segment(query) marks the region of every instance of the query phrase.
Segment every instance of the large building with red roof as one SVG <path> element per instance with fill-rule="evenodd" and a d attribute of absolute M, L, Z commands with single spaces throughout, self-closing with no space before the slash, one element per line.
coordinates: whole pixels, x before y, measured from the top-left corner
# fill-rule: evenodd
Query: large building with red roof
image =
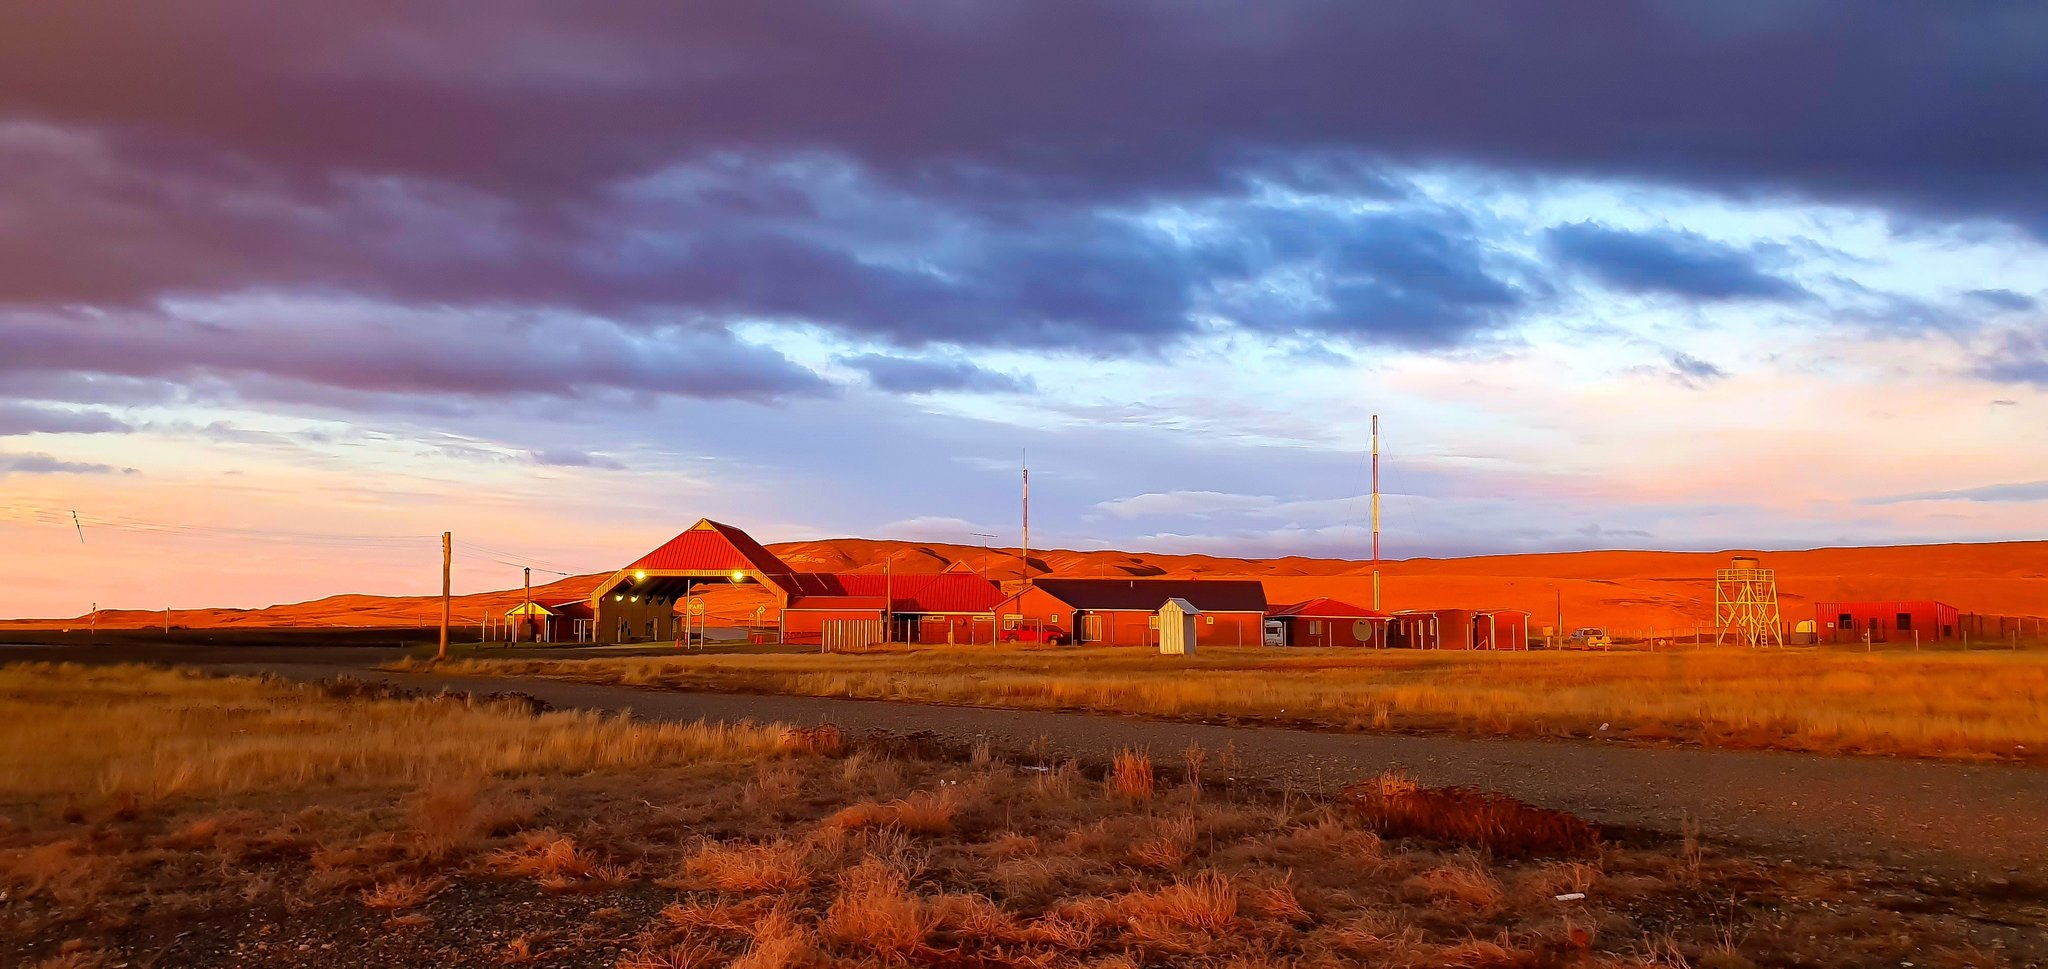
<path fill-rule="evenodd" d="M 648 641 L 676 636 L 681 624 L 674 614 L 676 605 L 705 584 L 757 583 L 769 592 L 780 619 L 780 639 L 793 643 L 819 643 L 827 630 L 854 623 L 866 635 L 902 642 L 963 643 L 993 641 L 993 609 L 1002 596 L 995 584 L 960 565 L 938 574 L 819 573 L 795 570 L 738 528 L 705 519 L 601 581 L 590 596 L 594 641 L 605 643 Z"/>

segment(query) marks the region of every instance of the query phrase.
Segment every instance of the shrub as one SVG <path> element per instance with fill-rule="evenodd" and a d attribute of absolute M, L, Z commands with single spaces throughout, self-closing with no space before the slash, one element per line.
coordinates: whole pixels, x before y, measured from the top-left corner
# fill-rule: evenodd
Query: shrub
<path fill-rule="evenodd" d="M 1404 775 L 1388 774 L 1344 789 L 1341 794 L 1371 824 L 1386 835 L 1423 837 L 1481 847 L 1503 857 L 1586 854 L 1596 850 L 1600 842 L 1596 828 L 1567 812 L 1534 807 L 1507 796 L 1467 787 L 1423 788 Z"/>

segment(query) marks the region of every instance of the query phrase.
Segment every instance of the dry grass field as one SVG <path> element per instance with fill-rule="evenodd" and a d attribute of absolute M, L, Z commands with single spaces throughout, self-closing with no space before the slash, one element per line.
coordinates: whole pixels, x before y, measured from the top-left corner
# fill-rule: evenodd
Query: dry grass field
<path fill-rule="evenodd" d="M 639 686 L 903 700 L 989 706 L 1130 713 L 1179 718 L 1243 718 L 1358 730 L 1430 731 L 1692 743 L 1720 747 L 2048 762 L 2048 653 L 1855 653 L 1826 651 L 1506 652 L 1208 649 L 1193 657 L 1164 657 L 1136 649 L 1001 650 L 929 648 L 859 655 L 717 655 L 547 661 L 465 660 L 431 668 L 453 674 L 536 675 Z M 398 668 L 423 671 L 431 664 L 408 662 Z"/>
<path fill-rule="evenodd" d="M 1032 752 L 950 748 L 924 737 L 845 738 L 829 728 L 667 726 L 535 711 L 516 699 L 442 698 L 118 667 L 0 667 L 0 964 L 42 967 L 507 965 L 767 969 L 834 966 L 1061 967 L 1581 966 L 2022 965 L 2046 955 L 2030 925 L 2040 900 L 1892 872 L 1799 866 L 1733 854 L 1693 838 L 1647 841 L 1470 792 L 1421 790 L 1397 777 L 1374 778 L 1331 800 L 1232 782 L 1224 752 L 1128 750 L 1108 765 L 1051 762 Z"/>

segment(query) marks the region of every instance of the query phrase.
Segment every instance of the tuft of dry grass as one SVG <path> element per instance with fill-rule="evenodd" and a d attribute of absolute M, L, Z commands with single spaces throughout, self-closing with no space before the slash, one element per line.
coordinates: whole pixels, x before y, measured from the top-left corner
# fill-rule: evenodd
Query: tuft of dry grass
<path fill-rule="evenodd" d="M 1237 922 L 1240 902 L 1237 882 L 1230 876 L 1216 871 L 1202 871 L 1192 878 L 1180 879 L 1155 891 L 1130 892 L 1117 900 L 1117 907 L 1125 917 L 1135 922 L 1161 922 L 1213 934 L 1228 930 Z"/>
<path fill-rule="evenodd" d="M 885 961 L 900 961 L 922 948 L 940 921 L 927 902 L 908 891 L 908 879 L 902 870 L 870 857 L 841 876 L 839 891 L 827 909 L 821 927 L 823 936 L 837 943 L 854 947 Z"/>
<path fill-rule="evenodd" d="M 907 833 L 932 835 L 952 833 L 955 816 L 960 807 L 961 797 L 957 789 L 949 788 L 936 791 L 917 791 L 904 798 L 882 803 L 864 801 L 844 808 L 826 820 L 828 826 L 848 830 L 871 828 L 888 828 Z"/>
<path fill-rule="evenodd" d="M 685 863 L 685 872 L 722 891 L 743 893 L 800 891 L 812 883 L 807 850 L 803 845 L 779 839 L 775 841 L 759 844 L 726 845 L 714 842 L 703 844 Z"/>
<path fill-rule="evenodd" d="M 1447 864 L 1432 867 L 1410 878 L 1402 884 L 1405 889 L 1435 904 L 1464 909 L 1479 913 L 1489 913 L 1499 906 L 1505 894 L 1500 882 L 1485 866 L 1472 859 L 1463 859 Z"/>
<path fill-rule="evenodd" d="M 108 798 L 287 790 L 315 786 L 420 786 L 452 777 L 630 769 L 782 756 L 798 748 L 789 730 L 749 725 L 656 723 L 582 712 L 530 713 L 506 704 L 390 699 L 333 700 L 311 686 L 245 677 L 221 677 L 144 667 L 20 664 L 0 667 L 0 704 L 10 712 L 0 719 L 0 800 L 93 792 Z"/>
<path fill-rule="evenodd" d="M 449 884 L 444 878 L 401 877 L 390 881 L 380 883 L 362 894 L 362 901 L 365 907 L 375 910 L 398 910 L 416 907 L 428 901 Z"/>
<path fill-rule="evenodd" d="M 1151 835 L 1132 844 L 1129 855 L 1133 862 L 1142 866 L 1160 869 L 1175 869 L 1184 864 L 1193 852 L 1196 836 L 1196 826 L 1193 818 L 1184 816 L 1157 821 L 1153 824 Z"/>
<path fill-rule="evenodd" d="M 1113 795 L 1137 802 L 1150 801 L 1155 794 L 1156 780 L 1149 752 L 1126 748 L 1115 755 L 1108 783 L 1110 791 Z"/>
<path fill-rule="evenodd" d="M 1077 709 L 1174 717 L 1281 717 L 1340 726 L 1353 722 L 1485 734 L 1592 736 L 1605 723 L 1604 739 L 1677 740 L 1727 747 L 1875 753 L 1970 759 L 2048 760 L 2048 652 L 1923 653 L 1695 649 L 1676 652 L 1534 652 L 1213 648 L 1167 665 L 1140 649 L 1087 648 L 1045 652 L 933 647 L 878 655 L 808 654 L 690 656 L 561 661 L 466 660 L 440 666 L 441 673 L 538 675 L 624 684 L 1046 709 Z"/>
<path fill-rule="evenodd" d="M 802 787 L 802 776 L 793 766 L 785 762 L 762 761 L 758 766 L 756 779 L 749 784 L 744 794 L 744 801 L 750 808 L 769 808 L 782 806 L 795 799 Z"/>
<path fill-rule="evenodd" d="M 493 853 L 487 861 L 490 870 L 503 875 L 534 878 L 543 889 L 556 892 L 597 889 L 630 881 L 631 874 L 625 867 L 604 862 L 578 846 L 574 838 L 545 829 L 521 833 L 517 845 Z"/>

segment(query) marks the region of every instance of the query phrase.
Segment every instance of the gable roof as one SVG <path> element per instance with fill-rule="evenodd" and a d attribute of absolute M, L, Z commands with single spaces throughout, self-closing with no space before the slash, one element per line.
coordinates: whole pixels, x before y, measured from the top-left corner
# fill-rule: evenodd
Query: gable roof
<path fill-rule="evenodd" d="M 783 561 L 738 528 L 707 519 L 701 519 L 688 529 L 626 566 L 621 572 L 630 573 L 640 570 L 657 571 L 754 572 L 786 592 L 798 591 L 790 581 L 792 570 Z"/>
<path fill-rule="evenodd" d="M 1264 586 L 1256 580 L 1098 578 L 1046 578 L 1034 579 L 1033 586 L 1078 610 L 1155 612 L 1170 598 L 1181 598 L 1203 612 L 1266 612 Z"/>
<path fill-rule="evenodd" d="M 1269 615 L 1276 617 L 1319 618 L 1359 618 L 1376 619 L 1391 618 L 1391 614 L 1356 605 L 1328 597 L 1318 597 L 1297 603 L 1273 608 Z"/>

